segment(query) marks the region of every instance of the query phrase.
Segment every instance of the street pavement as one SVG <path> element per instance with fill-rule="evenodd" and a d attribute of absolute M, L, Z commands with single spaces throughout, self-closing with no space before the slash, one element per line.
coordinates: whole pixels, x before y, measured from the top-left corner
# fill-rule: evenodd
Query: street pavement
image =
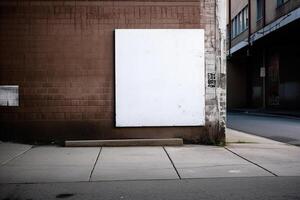
<path fill-rule="evenodd" d="M 0 200 L 17 199 L 55 199 L 59 198 L 82 199 L 117 199 L 246 199 L 300 199 L 300 151 L 299 147 L 244 133 L 230 129 L 226 129 L 227 144 L 224 148 L 220 146 L 188 145 L 173 147 L 106 147 L 72 148 L 53 146 L 35 146 L 0 142 Z"/>
<path fill-rule="evenodd" d="M 119 181 L 82 182 L 70 183 L 14 184 L 0 184 L 0 200 L 43 200 L 47 199 L 94 200 L 181 200 L 235 200 L 300 200 L 300 194 L 299 190 L 300 186 L 300 177 L 245 177 L 243 178 L 220 178 L 198 179 L 166 180 L 159 180 Z"/>
<path fill-rule="evenodd" d="M 257 115 L 241 113 L 227 113 L 227 127 L 249 133 L 264 137 L 270 138 L 270 139 L 278 141 L 295 145 L 300 145 L 300 118 L 289 118 L 281 116 L 267 115 L 263 116 L 261 115 Z"/>

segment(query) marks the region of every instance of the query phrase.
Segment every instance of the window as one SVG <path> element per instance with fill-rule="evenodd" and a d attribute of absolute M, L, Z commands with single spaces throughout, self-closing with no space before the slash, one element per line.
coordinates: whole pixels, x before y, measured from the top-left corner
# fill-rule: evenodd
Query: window
<path fill-rule="evenodd" d="M 256 1 L 257 3 L 257 21 L 263 18 L 263 14 L 264 10 L 263 0 L 258 0 Z"/>
<path fill-rule="evenodd" d="M 245 27 L 243 28 L 247 29 L 249 24 L 248 19 L 248 9 L 249 8 L 245 9 L 244 16 L 243 21 L 244 19 Z"/>
<path fill-rule="evenodd" d="M 243 20 L 242 15 L 243 11 L 239 16 L 239 22 L 240 32 L 244 31 L 245 29 L 243 27 Z"/>
<path fill-rule="evenodd" d="M 277 0 L 277 7 L 281 6 L 282 5 L 288 1 L 290 0 Z"/>
<path fill-rule="evenodd" d="M 244 19 L 245 15 L 245 12 L 243 12 L 241 16 L 242 18 L 241 22 L 242 20 L 242 29 L 244 30 L 246 26 L 245 27 L 245 23 L 246 23 Z"/>
<path fill-rule="evenodd" d="M 236 36 L 238 31 L 237 28 L 237 19 L 235 17 L 234 21 L 235 33 Z"/>
<path fill-rule="evenodd" d="M 241 32 L 240 21 L 240 15 L 238 15 L 237 18 L 237 32 L 240 33 Z"/>
<path fill-rule="evenodd" d="M 233 38 L 236 34 L 236 29 L 235 22 L 236 21 L 232 20 L 232 33 L 231 34 Z"/>
<path fill-rule="evenodd" d="M 236 37 L 236 36 L 245 31 L 248 27 L 248 7 L 247 5 L 244 9 L 233 18 L 231 23 L 232 25 L 231 31 L 232 35 L 232 38 Z"/>

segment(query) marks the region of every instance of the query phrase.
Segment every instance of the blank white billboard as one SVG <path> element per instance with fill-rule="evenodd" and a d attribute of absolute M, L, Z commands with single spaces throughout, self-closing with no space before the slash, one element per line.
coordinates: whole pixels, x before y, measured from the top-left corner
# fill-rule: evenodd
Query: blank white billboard
<path fill-rule="evenodd" d="M 205 95 L 204 30 L 200 29 L 117 29 L 115 32 L 115 73 L 116 127 L 123 127 L 162 126 L 200 126 L 205 124 Z"/>

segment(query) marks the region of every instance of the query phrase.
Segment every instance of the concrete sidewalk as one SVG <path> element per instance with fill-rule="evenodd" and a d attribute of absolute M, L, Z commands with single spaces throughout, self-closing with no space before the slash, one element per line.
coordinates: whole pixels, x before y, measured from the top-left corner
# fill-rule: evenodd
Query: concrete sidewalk
<path fill-rule="evenodd" d="M 8 143 L 0 143 L 0 183 L 36 183 L 59 182 L 77 182 L 100 181 L 123 180 L 148 180 L 171 179 L 208 178 L 225 177 L 300 176 L 300 148 L 282 143 L 228 129 L 227 132 L 227 139 L 228 145 L 223 147 L 196 145 L 187 145 L 179 147 L 114 147 L 92 148 L 71 148 L 51 146 L 36 146 Z"/>

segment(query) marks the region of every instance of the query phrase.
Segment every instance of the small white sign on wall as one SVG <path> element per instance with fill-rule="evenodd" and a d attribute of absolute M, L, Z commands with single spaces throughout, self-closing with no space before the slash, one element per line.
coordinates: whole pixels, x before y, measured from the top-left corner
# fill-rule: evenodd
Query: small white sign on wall
<path fill-rule="evenodd" d="M 116 109 L 116 127 L 123 127 L 162 126 L 201 126 L 205 124 L 205 83 L 204 42 L 204 30 L 200 29 L 117 29 L 115 32 L 115 77 Z"/>

